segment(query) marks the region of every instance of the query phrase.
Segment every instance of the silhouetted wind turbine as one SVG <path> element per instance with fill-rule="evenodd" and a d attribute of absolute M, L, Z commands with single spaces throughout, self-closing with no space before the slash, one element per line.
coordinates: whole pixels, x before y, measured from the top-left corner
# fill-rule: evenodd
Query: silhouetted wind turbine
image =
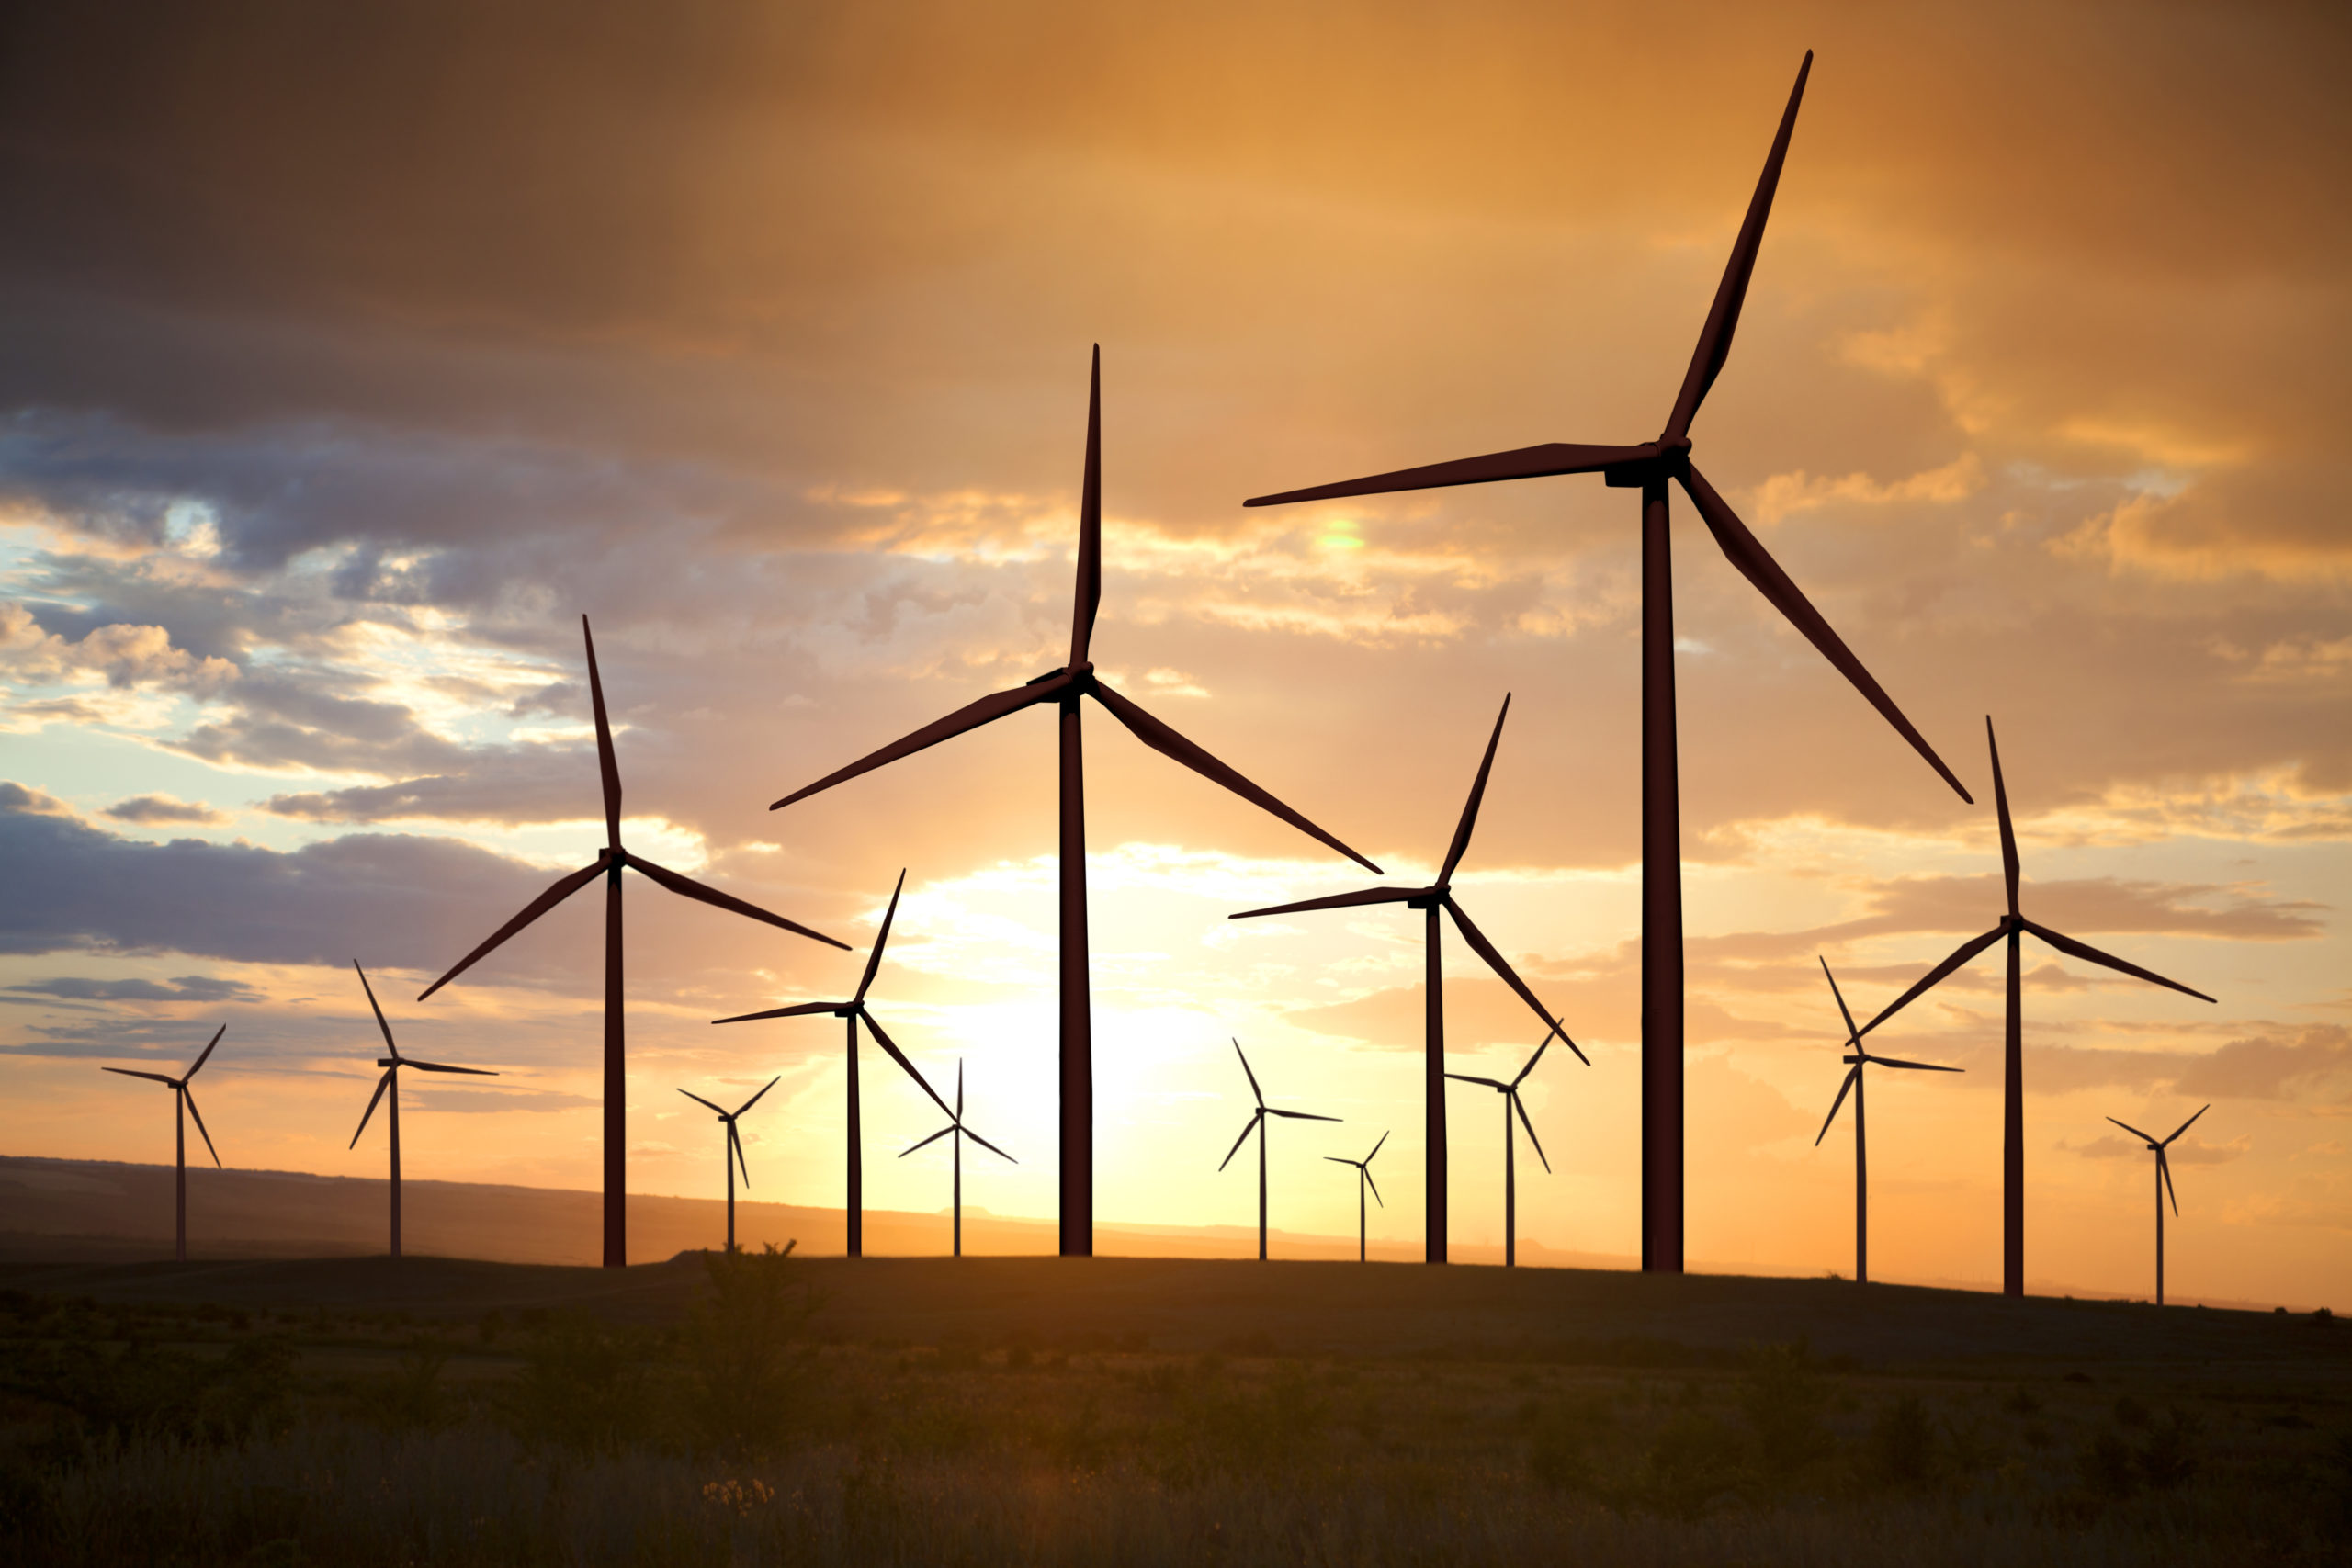
<path fill-rule="evenodd" d="M 612 1269 L 626 1265 L 626 1110 L 622 871 L 631 867 L 671 892 L 845 950 L 847 944 L 661 866 L 625 848 L 620 840 L 622 789 L 587 616 L 582 616 L 608 840 L 593 863 L 559 880 L 421 994 L 420 1002 L 601 874 L 605 880 L 604 1169 L 605 1186 L 603 1265 Z"/>
<path fill-rule="evenodd" d="M 1450 1072 L 1446 1077 L 1489 1088 L 1500 1093 L 1504 1098 L 1505 1164 L 1505 1267 L 1515 1267 L 1515 1134 L 1513 1114 L 1523 1126 L 1548 1175 L 1550 1168 L 1519 1093 L 1520 1087 L 1532 1073 L 1548 1048 L 1551 1038 L 1548 1034 L 1517 1076 L 1508 1083 L 1490 1078 Z"/>
<path fill-rule="evenodd" d="M 1869 1055 L 1824 957 L 1820 961 L 1847 1028 L 1849 1054 L 1841 1059 L 1850 1066 L 1815 1142 L 1818 1147 L 1850 1090 L 1855 1107 L 1856 1210 L 1856 1282 L 1867 1282 L 1867 1182 L 1864 1089 L 1864 1066 L 1872 1065 L 1900 1069 L 1961 1072 L 1962 1068 L 1915 1063 Z"/>
<path fill-rule="evenodd" d="M 744 1187 L 749 1188 L 748 1165 L 744 1158 L 737 1126 L 738 1118 L 749 1111 L 781 1077 L 778 1074 L 732 1113 L 710 1101 L 681 1088 L 678 1092 L 714 1111 L 725 1129 L 723 1158 L 727 1182 L 727 1222 L 726 1250 L 730 1254 L 736 1250 L 735 1203 L 735 1177 L 738 1165 L 741 1167 Z"/>
<path fill-rule="evenodd" d="M 1812 61 L 1808 51 L 1665 429 L 1657 440 L 1634 446 L 1544 445 L 1252 499 L 1252 506 L 1597 471 L 1610 487 L 1640 489 L 1643 518 L 1643 1254 L 1645 1269 L 1679 1272 L 1683 1257 L 1683 969 L 1668 502 L 1668 481 L 1679 482 L 1731 563 L 1830 661 L 1963 798 L 1968 793 L 1794 583 L 1690 461 L 1690 423 L 1728 355 Z"/>
<path fill-rule="evenodd" d="M 1444 1037 L 1440 910 L 1449 913 L 1471 947 L 1582 1061 L 1589 1061 L 1456 901 L 1451 891 L 1452 876 L 1467 850 L 1511 698 L 1507 694 L 1436 883 L 1422 888 L 1376 887 L 1237 913 L 1234 919 L 1396 902 L 1425 913 L 1425 1262 L 1446 1262 L 1448 1214 L 1448 1148 L 1443 1089 Z"/>
<path fill-rule="evenodd" d="M 2156 1196 L 2155 1210 L 2155 1302 L 2158 1306 L 2164 1305 L 2165 1202 L 2169 1196 L 2175 1215 L 2178 1214 L 2177 1197 L 2169 1173 L 2167 1150 L 2210 1107 L 2210 1103 L 2194 1114 L 2170 1135 L 2161 1141 L 2112 1117 L 2108 1118 L 2112 1123 L 2143 1140 L 2148 1149 L 2155 1155 Z"/>
<path fill-rule="evenodd" d="M 187 1072 L 176 1079 L 158 1073 L 104 1066 L 104 1071 L 155 1081 L 170 1087 L 175 1094 L 175 1261 L 187 1262 L 187 1190 L 185 1162 L 185 1126 L 187 1118 L 193 1116 L 218 1168 L 221 1164 L 193 1100 L 188 1083 L 207 1060 L 225 1032 L 225 1022 Z"/>
<path fill-rule="evenodd" d="M 1145 744 L 1250 801 L 1378 874 L 1378 867 L 1098 679 L 1088 655 L 1102 590 L 1099 344 L 1094 350 L 1081 499 L 1072 634 L 1068 663 L 1014 689 L 986 696 L 772 804 L 776 809 L 1029 706 L 1053 704 L 1058 711 L 1060 744 L 1059 795 L 1059 1170 L 1060 1251 L 1064 1256 L 1091 1256 L 1092 1248 L 1092 1090 L 1080 700 L 1091 695 Z"/>
<path fill-rule="evenodd" d="M 903 1158 L 942 1137 L 951 1137 L 953 1156 L 953 1256 L 961 1258 L 961 1139 L 967 1137 L 1012 1163 L 1019 1163 L 1013 1157 L 967 1127 L 963 1122 L 964 1091 L 963 1064 L 959 1059 L 956 1102 L 949 1125 L 900 1153 Z"/>
<path fill-rule="evenodd" d="M 1259 1135 L 1259 1261 L 1268 1259 L 1268 1217 L 1266 1127 L 1267 1117 L 1338 1122 L 1343 1119 L 1270 1107 L 1265 1103 L 1260 1087 L 1236 1039 L 1234 1043 L 1258 1105 L 1227 1156 L 1217 1168 L 1221 1174 L 1254 1130 Z"/>
<path fill-rule="evenodd" d="M 1388 1133 L 1384 1133 L 1373 1150 L 1362 1161 L 1346 1159 L 1340 1156 L 1323 1156 L 1327 1161 L 1342 1164 L 1357 1169 L 1359 1174 L 1359 1262 L 1366 1261 L 1368 1232 L 1364 1195 L 1368 1188 L 1374 1200 L 1383 1202 L 1370 1176 L 1369 1166 L 1385 1142 Z"/>
<path fill-rule="evenodd" d="M 401 1257 L 401 1179 L 398 1071 L 403 1066 L 427 1072 L 499 1077 L 494 1071 L 433 1064 L 401 1056 L 363 968 L 355 958 L 354 966 L 361 980 L 389 1054 L 375 1064 L 384 1070 L 348 1147 L 354 1148 L 378 1105 L 390 1093 L 390 1102 L 388 1111 L 390 1162 L 390 1256 L 394 1258 Z"/>
<path fill-rule="evenodd" d="M 877 973 L 888 941 L 905 876 L 903 868 L 855 994 L 847 1001 L 803 1003 L 713 1021 L 717 1023 L 829 1014 L 845 1019 L 847 1033 L 846 1080 L 846 1256 L 862 1258 L 862 1144 L 858 1057 L 859 1022 L 862 1019 L 883 1049 L 944 1111 L 949 1109 L 866 1009 L 865 998 Z"/>
<path fill-rule="evenodd" d="M 2057 951 L 2212 1003 L 2213 998 L 2104 953 L 2024 917 L 2019 912 L 2020 866 L 1991 718 L 1986 723 L 2008 911 L 1991 931 L 1969 940 L 1874 1017 L 1860 1032 L 1864 1035 L 2004 936 L 2007 941 L 2005 1037 L 2004 1206 L 2004 1293 L 2021 1297 L 2024 1285 L 2024 1134 L 2022 1100 L 2021 937 L 2029 931 Z"/>

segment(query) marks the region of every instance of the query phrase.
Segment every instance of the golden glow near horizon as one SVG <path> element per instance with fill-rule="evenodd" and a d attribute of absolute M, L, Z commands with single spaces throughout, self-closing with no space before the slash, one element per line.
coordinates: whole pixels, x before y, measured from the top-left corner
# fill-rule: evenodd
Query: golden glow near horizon
<path fill-rule="evenodd" d="M 743 1127 L 756 1198 L 839 1202 L 842 1032 L 831 1018 L 710 1027 L 713 1017 L 848 992 L 900 866 L 910 876 L 874 1009 L 937 1085 L 967 1063 L 970 1122 L 1023 1162 L 967 1167 L 971 1204 L 1049 1217 L 1055 1181 L 1053 726 L 1027 714 L 777 813 L 766 803 L 915 725 L 1059 663 L 1065 649 L 1088 344 L 1103 344 L 1106 589 L 1094 647 L 1104 678 L 1408 882 L 1441 856 L 1502 693 L 1515 698 L 1463 886 L 1476 917 L 1594 1058 L 1548 1055 L 1526 1094 L 1554 1173 L 1521 1156 L 1521 1232 L 1553 1251 L 1624 1258 L 1636 1249 L 1638 556 L 1630 499 L 1588 477 L 1245 513 L 1243 495 L 1542 440 L 1640 441 L 1659 426 L 1802 49 L 1818 59 L 1735 351 L 1701 418 L 1710 475 L 1984 805 L 1962 807 L 1678 513 L 1674 538 L 1690 1020 L 1689 1256 L 1702 1267 L 1851 1270 L 1850 1130 L 1813 1144 L 1843 1069 L 1821 955 L 1870 1012 L 2001 909 L 1983 718 L 1998 722 L 2032 912 L 2222 999 L 2215 1008 L 2028 948 L 2028 1278 L 2037 1288 L 2146 1292 L 2153 1267 L 2144 1153 L 2103 1119 L 2166 1125 L 2215 1102 L 2181 1145 L 2167 1282 L 2178 1297 L 2342 1306 L 2351 1288 L 2352 531 L 2344 526 L 2348 231 L 2340 21 L 2275 15 L 2219 38 L 2194 17 L 2084 7 L 1838 15 L 1719 6 L 1661 48 L 1645 15 L 1497 3 L 1449 24 L 1306 4 L 1150 22 L 1053 6 L 988 26 L 956 7 L 670 33 L 662 17 L 447 40 L 479 86 L 423 93 L 402 66 L 288 36 L 195 86 L 168 16 L 141 45 L 185 91 L 126 100 L 111 41 L 61 29 L 0 141 L 12 357 L 0 441 L 0 781 L 11 897 L 0 949 L 0 1151 L 148 1162 L 169 1156 L 163 1118 L 97 1065 L 185 1061 L 225 1019 L 204 1113 L 232 1166 L 380 1176 L 379 1134 L 348 1151 L 377 1046 L 348 960 L 367 962 L 407 1050 L 504 1076 L 404 1087 L 410 1176 L 592 1187 L 599 1177 L 600 909 L 583 896 L 426 1004 L 415 992 L 602 837 L 577 616 L 594 616 L 636 849 L 852 943 L 845 954 L 628 885 L 631 1188 L 717 1196 L 708 1114 L 677 1096 L 784 1079 Z M 1114 1224 L 1253 1224 L 1254 1172 L 1216 1169 L 1250 1103 L 1227 1040 L 1239 1036 L 1277 1099 L 1345 1118 L 1272 1141 L 1274 1226 L 1349 1234 L 1355 1156 L 1386 1130 L 1374 1239 L 1419 1235 L 1420 930 L 1399 909 L 1234 923 L 1232 911 L 1362 886 L 1362 872 L 1095 721 L 1087 727 L 1100 1217 Z M 1995 953 L 1887 1027 L 1886 1052 L 1968 1069 L 1872 1083 L 1873 1276 L 1990 1284 L 1998 1275 L 2001 994 Z M 935 1113 L 870 1045 L 865 1066 L 868 1205 L 938 1210 L 946 1145 L 898 1160 Z M 1533 1043 L 1524 1008 L 1449 942 L 1449 1044 L 1460 1071 L 1513 1072 Z M 1456 1238 L 1500 1241 L 1500 1134 L 1486 1090 L 1450 1104 Z M 1558 74 L 1600 48 L 1626 68 Z"/>

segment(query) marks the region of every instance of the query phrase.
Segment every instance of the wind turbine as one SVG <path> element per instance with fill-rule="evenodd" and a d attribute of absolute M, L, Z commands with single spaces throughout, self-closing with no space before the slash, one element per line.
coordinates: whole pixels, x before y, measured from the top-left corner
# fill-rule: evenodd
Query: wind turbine
<path fill-rule="evenodd" d="M 493 1071 L 433 1064 L 401 1056 L 363 968 L 353 960 L 389 1053 L 375 1064 L 384 1070 L 348 1147 L 354 1148 L 378 1105 L 390 1093 L 390 1102 L 388 1111 L 390 1159 L 390 1257 L 399 1258 L 401 1255 L 401 1180 L 398 1071 L 404 1066 L 425 1072 L 461 1074 L 471 1076 L 499 1076 Z"/>
<path fill-rule="evenodd" d="M 2106 1120 L 2145 1141 L 2146 1147 L 2155 1155 L 2156 1192 L 2155 1213 L 2155 1301 L 2158 1307 L 2164 1305 L 2164 1215 L 2165 1200 L 2170 1198 L 2176 1218 L 2178 1213 L 2177 1197 L 2170 1176 L 2166 1151 L 2210 1107 L 2210 1103 L 2194 1114 L 2170 1135 L 2160 1141 L 2149 1134 L 2110 1117 Z"/>
<path fill-rule="evenodd" d="M 1451 890 L 1452 878 L 1469 844 L 1511 698 L 1507 694 L 1436 883 L 1422 888 L 1375 887 L 1238 913 L 1228 918 L 1237 919 L 1314 910 L 1400 902 L 1425 914 L 1425 1261 L 1433 1264 L 1447 1261 L 1448 1190 L 1448 1145 L 1443 1089 L 1444 1055 L 1441 909 L 1451 915 L 1465 941 L 1581 1061 L 1589 1061 L 1455 900 Z"/>
<path fill-rule="evenodd" d="M 185 1127 L 187 1117 L 193 1116 L 218 1168 L 221 1164 L 193 1100 L 188 1084 L 211 1054 L 225 1032 L 225 1022 L 187 1072 L 177 1079 L 156 1073 L 105 1066 L 104 1071 L 155 1081 L 171 1087 L 175 1096 L 175 1261 L 187 1262 L 187 1190 L 185 1159 Z"/>
<path fill-rule="evenodd" d="M 1525 1130 L 1548 1175 L 1550 1168 L 1519 1093 L 1521 1084 L 1532 1074 L 1548 1047 L 1551 1037 L 1547 1035 L 1517 1076 L 1508 1083 L 1490 1078 L 1447 1072 L 1447 1077 L 1492 1089 L 1504 1097 L 1503 1122 L 1505 1136 L 1505 1267 L 1515 1267 L 1515 1144 L 1514 1114 Z"/>
<path fill-rule="evenodd" d="M 1728 355 L 1813 58 L 1808 51 L 1665 429 L 1656 440 L 1634 446 L 1549 444 L 1251 499 L 1253 506 L 1599 471 L 1609 487 L 1639 489 L 1642 501 L 1643 583 L 1643 1254 L 1645 1269 L 1679 1272 L 1683 1264 L 1684 993 L 1673 620 L 1668 526 L 1668 482 L 1679 482 L 1731 563 L 1826 657 L 1966 801 L 1968 793 L 1814 606 L 1690 461 L 1690 424 Z"/>
<path fill-rule="evenodd" d="M 681 1088 L 678 1092 L 714 1111 L 725 1129 L 723 1161 L 727 1181 L 727 1229 L 726 1250 L 731 1254 L 736 1250 L 735 1208 L 735 1176 L 738 1164 L 741 1166 L 744 1187 L 749 1188 L 748 1165 L 744 1158 L 737 1126 L 738 1118 L 749 1111 L 781 1077 L 778 1074 L 732 1113 L 710 1101 Z"/>
<path fill-rule="evenodd" d="M 1072 632 L 1068 662 L 1016 688 L 984 697 L 773 803 L 774 810 L 1023 709 L 1051 703 L 1057 709 L 1059 735 L 1059 1249 L 1063 1256 L 1092 1255 L 1092 1080 L 1080 701 L 1090 695 L 1145 744 L 1270 812 L 1378 874 L 1377 866 L 1098 679 L 1089 654 L 1102 589 L 1099 344 L 1094 350 L 1081 497 Z"/>
<path fill-rule="evenodd" d="M 608 842 L 590 865 L 562 877 L 421 994 L 423 1001 L 516 933 L 601 875 L 605 879 L 604 1154 L 604 1267 L 626 1266 L 626 1110 L 622 871 L 631 867 L 669 891 L 842 949 L 846 944 L 661 866 L 622 846 L 620 836 L 622 789 L 587 616 L 582 616 Z"/>
<path fill-rule="evenodd" d="M 1388 1133 L 1384 1133 L 1373 1150 L 1362 1161 L 1346 1159 L 1339 1156 L 1323 1156 L 1327 1161 L 1342 1164 L 1357 1169 L 1359 1174 L 1359 1262 L 1367 1260 L 1367 1214 L 1364 1200 L 1365 1191 L 1369 1190 L 1373 1199 L 1385 1204 L 1370 1177 L 1369 1166 L 1385 1142 Z"/>
<path fill-rule="evenodd" d="M 903 1158 L 942 1137 L 950 1137 L 953 1155 L 953 1256 L 961 1258 L 961 1140 L 967 1137 L 1012 1163 L 1019 1163 L 1013 1157 L 967 1127 L 963 1122 L 964 1089 L 963 1064 L 959 1059 L 956 1102 L 949 1125 L 903 1151 L 899 1157 Z"/>
<path fill-rule="evenodd" d="M 1856 1213 L 1856 1282 L 1867 1283 L 1867 1179 L 1863 1067 L 1872 1065 L 1900 1069 L 1961 1072 L 1964 1069 L 1870 1055 L 1824 957 L 1820 960 L 1847 1027 L 1849 1054 L 1841 1059 L 1850 1066 L 1815 1142 L 1818 1148 L 1850 1089 L 1855 1103 Z"/>
<path fill-rule="evenodd" d="M 1343 1119 L 1306 1112 L 1272 1108 L 1265 1103 L 1259 1085 L 1236 1038 L 1234 1043 L 1257 1102 L 1256 1110 L 1217 1170 L 1222 1173 L 1253 1130 L 1259 1134 L 1259 1260 L 1265 1261 L 1268 1256 L 1267 1162 L 1265 1128 L 1268 1116 L 1338 1122 Z"/>
<path fill-rule="evenodd" d="M 1860 1032 L 1865 1035 L 1996 942 L 2007 938 L 2004 1141 L 2004 1293 L 2021 1297 L 2024 1291 L 2024 1133 L 2022 1098 L 2021 938 L 2028 931 L 2059 952 L 2212 1003 L 2213 998 L 2124 961 L 2023 917 L 2019 911 L 2020 864 L 1990 716 L 1986 721 L 2008 912 L 1989 931 L 1967 941 L 1878 1014 Z"/>
<path fill-rule="evenodd" d="M 859 1023 L 862 1019 L 883 1049 L 944 1111 L 947 1107 L 865 1007 L 865 998 L 876 975 L 888 942 L 905 876 L 903 868 L 854 997 L 845 1001 L 797 1004 L 713 1021 L 718 1023 L 830 1014 L 846 1020 L 846 1256 L 862 1258 L 862 1145 L 858 1055 Z"/>

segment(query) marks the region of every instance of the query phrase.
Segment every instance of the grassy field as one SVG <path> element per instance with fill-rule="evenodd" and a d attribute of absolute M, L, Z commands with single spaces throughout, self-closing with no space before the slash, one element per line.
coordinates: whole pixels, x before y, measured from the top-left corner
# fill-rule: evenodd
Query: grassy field
<path fill-rule="evenodd" d="M 48 1563 L 1450 1563 L 1567 1561 L 1657 1563 L 2321 1562 L 2352 1560 L 2352 1331 L 2324 1317 L 1997 1297 L 1832 1281 L 1199 1260 L 712 1258 L 696 1255 L 619 1272 L 419 1258 L 0 1267 L 0 1557 Z"/>

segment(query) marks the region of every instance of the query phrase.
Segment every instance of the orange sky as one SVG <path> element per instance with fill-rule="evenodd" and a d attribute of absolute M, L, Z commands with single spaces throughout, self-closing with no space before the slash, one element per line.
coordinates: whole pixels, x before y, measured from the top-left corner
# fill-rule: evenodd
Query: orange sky
<path fill-rule="evenodd" d="M 1818 56 L 1735 352 L 1697 426 L 1708 473 L 1987 807 L 1983 715 L 1996 716 L 2024 849 L 2028 913 L 2220 997 L 2215 1008 L 2030 953 L 2028 1279 L 2052 1288 L 2147 1289 L 2147 1158 L 2101 1118 L 2171 1125 L 2214 1102 L 2180 1150 L 2173 1292 L 2312 1305 L 2352 1285 L 2352 1005 L 2338 907 L 2352 858 L 2352 531 L 2346 528 L 2347 28 L 2326 9 L 1406 6 L 978 7 L 287 7 L 261 5 L 12 17 L 0 63 L 0 817 L 22 886 L 0 930 L 0 1148 L 147 1160 L 168 1153 L 165 1106 L 95 1066 L 184 1060 L 226 1020 L 201 1103 L 232 1164 L 374 1174 L 381 1144 L 345 1152 L 374 1052 L 347 958 L 368 962 L 413 1052 L 502 1068 L 498 1084 L 415 1091 L 411 1171 L 582 1187 L 596 1179 L 596 911 L 569 908 L 422 1007 L 421 986 L 598 839 L 575 616 L 594 615 L 639 847 L 854 943 L 844 956 L 632 887 L 632 1183 L 649 1191 L 713 1190 L 717 1138 L 673 1088 L 725 1097 L 786 1074 L 746 1130 L 760 1196 L 835 1201 L 841 1171 L 837 1025 L 704 1021 L 850 987 L 899 867 L 911 871 L 876 1010 L 937 1081 L 969 1061 L 973 1122 L 1024 1164 L 968 1173 L 976 1204 L 1051 1213 L 1052 725 L 1033 714 L 773 816 L 765 803 L 915 725 L 1059 661 L 1090 344 L 1103 344 L 1108 579 L 1095 659 L 1137 699 L 1406 879 L 1434 867 L 1503 692 L 1517 694 L 1462 897 L 1595 1057 L 1545 1062 L 1529 1100 L 1556 1174 L 1521 1174 L 1522 1234 L 1585 1253 L 1634 1250 L 1638 558 L 1633 499 L 1581 478 L 1247 513 L 1241 496 L 1535 441 L 1640 441 L 1660 425 L 1801 53 Z M 1709 1266 L 1851 1269 L 1849 1141 L 1812 1142 L 1841 1071 L 1820 953 L 1869 1010 L 2000 910 L 1990 810 L 1964 808 L 1731 570 L 1681 507 L 1675 538 L 1691 1017 L 1690 1256 Z M 1249 1173 L 1212 1174 L 1248 1103 L 1226 1039 L 1241 1035 L 1273 1096 L 1347 1120 L 1277 1129 L 1276 1224 L 1343 1231 L 1354 1196 L 1337 1167 L 1391 1126 L 1376 1235 L 1419 1234 L 1419 929 L 1400 911 L 1230 924 L 1229 911 L 1356 886 L 1354 869 L 1097 722 L 1089 728 L 1102 1216 L 1159 1223 L 1247 1221 Z M 1998 971 L 1991 961 L 1887 1028 L 1883 1049 L 1970 1069 L 1873 1095 L 1874 1274 L 1986 1283 L 1998 1269 Z M 869 1057 L 869 1201 L 937 1207 L 928 1111 Z M 1502 988 L 1461 965 L 1450 999 L 1460 1070 L 1514 1071 L 1531 1031 Z M 1490 1095 L 1453 1105 L 1456 1235 L 1499 1235 L 1499 1153 Z"/>

